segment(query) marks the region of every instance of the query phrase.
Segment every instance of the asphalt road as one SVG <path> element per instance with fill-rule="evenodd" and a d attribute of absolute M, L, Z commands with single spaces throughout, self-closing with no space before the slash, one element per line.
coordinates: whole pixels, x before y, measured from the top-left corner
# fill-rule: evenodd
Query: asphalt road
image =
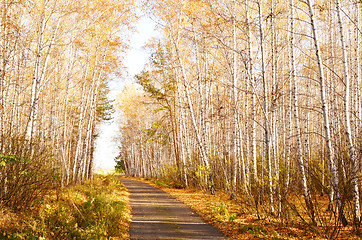
<path fill-rule="evenodd" d="M 200 239 L 209 239 L 216 240 L 227 239 L 219 230 L 208 224 L 187 206 L 181 202 L 172 197 L 168 194 L 161 190 L 144 183 L 135 180 L 125 179 L 121 179 L 122 183 L 126 186 L 131 194 L 130 197 L 130 202 L 132 209 L 132 222 L 130 228 L 130 234 L 131 240 L 145 239 L 150 240 L 156 239 L 161 240 Z"/>

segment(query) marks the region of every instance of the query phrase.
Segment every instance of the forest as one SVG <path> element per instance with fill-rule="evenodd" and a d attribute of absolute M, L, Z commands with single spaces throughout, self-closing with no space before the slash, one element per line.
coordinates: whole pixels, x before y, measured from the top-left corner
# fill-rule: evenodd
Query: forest
<path fill-rule="evenodd" d="M 283 224 L 302 224 L 307 229 L 321 229 L 328 238 L 335 238 L 342 227 L 349 226 L 350 231 L 359 234 L 361 219 L 360 209 L 362 137 L 362 102 L 361 33 L 362 19 L 361 2 L 352 0 L 221 0 L 183 0 L 179 1 L 161 0 L 149 0 L 144 7 L 144 12 L 156 23 L 160 36 L 150 41 L 146 47 L 152 54 L 147 65 L 141 73 L 136 76 L 136 83 L 128 85 L 119 96 L 116 104 L 120 112 L 121 140 L 117 168 L 131 176 L 160 179 L 178 188 L 190 187 L 216 194 L 220 191 L 228 194 L 260 219 L 276 219 Z"/>
<path fill-rule="evenodd" d="M 109 118 L 113 108 L 107 98 L 108 82 L 124 73 L 121 54 L 128 47 L 127 32 L 131 31 L 136 17 L 134 2 L 130 0 L 115 2 L 111 0 L 94 1 L 48 0 L 0 0 L 0 155 L 0 208 L 23 209 L 31 206 L 50 190 L 76 183 L 82 183 L 93 176 L 93 155 L 96 137 L 98 133 L 97 127 L 101 121 Z"/>
<path fill-rule="evenodd" d="M 120 189 L 119 183 L 104 177 L 98 178 L 96 187 L 87 185 L 94 177 L 94 150 L 100 124 L 111 118 L 115 108 L 119 112 L 120 138 L 116 169 L 128 176 L 159 180 L 177 188 L 198 189 L 213 195 L 225 194 L 250 214 L 261 220 L 276 221 L 283 225 L 298 226 L 331 239 L 336 238 L 341 231 L 360 236 L 361 212 L 362 92 L 362 2 L 355 0 L 147 0 L 77 0 L 0 0 L 0 235 L 15 239 L 27 231 L 33 237 L 45 236 L 51 239 L 74 238 L 97 239 L 94 229 L 78 230 L 89 216 L 94 216 L 91 206 L 98 201 L 112 209 L 126 209 L 112 189 Z M 119 95 L 113 107 L 107 96 L 110 80 L 126 78 L 127 72 L 124 66 L 125 53 L 130 46 L 129 37 L 141 15 L 156 23 L 158 35 L 145 45 L 145 50 L 152 53 L 147 65 Z M 78 233 L 73 233 L 67 228 L 69 211 L 73 211 L 72 225 Z M 46 204 L 60 199 L 66 206 Z M 17 220 L 29 219 L 22 227 L 17 226 Z M 56 228 L 54 223 L 62 223 L 65 233 Z M 104 230 L 99 230 L 99 236 L 112 237 Z M 73 186 L 77 193 L 61 192 Z M 18 227 L 19 236 L 10 232 Z M 126 217 L 122 212 L 115 220 Z M 29 211 L 39 215 L 33 218 Z M 87 221 L 94 228 L 94 222 Z"/>

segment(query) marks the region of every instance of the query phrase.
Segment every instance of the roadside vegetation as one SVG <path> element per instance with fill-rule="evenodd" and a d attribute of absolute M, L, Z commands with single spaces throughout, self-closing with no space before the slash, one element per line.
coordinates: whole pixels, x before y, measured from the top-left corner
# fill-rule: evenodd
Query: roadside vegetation
<path fill-rule="evenodd" d="M 230 195 L 219 191 L 214 195 L 210 194 L 209 192 L 190 188 L 181 188 L 165 182 L 159 179 L 155 179 L 149 180 L 143 179 L 141 180 L 163 190 L 189 206 L 207 221 L 222 231 L 224 234 L 232 239 L 360 239 L 358 235 L 354 233 L 352 227 L 335 226 L 335 217 L 327 214 L 328 202 L 327 198 L 320 197 L 318 201 L 324 203 L 319 206 L 320 214 L 324 218 L 319 220 L 326 222 L 317 226 L 310 226 L 304 219 L 309 218 L 304 214 L 303 199 L 297 196 L 290 196 L 289 204 L 291 209 L 288 218 L 288 222 L 284 222 L 280 221 L 281 216 L 257 215 L 251 205 L 248 196 L 238 196 L 238 198 L 230 199 Z"/>
<path fill-rule="evenodd" d="M 88 181 L 83 185 L 77 185 L 66 188 L 62 190 L 54 190 L 49 194 L 44 197 L 33 202 L 32 206 L 20 212 L 10 208 L 1 208 L 0 217 L 0 239 L 88 239 L 127 239 L 130 219 L 130 209 L 128 203 L 128 193 L 116 175 L 96 175 L 92 181 Z"/>

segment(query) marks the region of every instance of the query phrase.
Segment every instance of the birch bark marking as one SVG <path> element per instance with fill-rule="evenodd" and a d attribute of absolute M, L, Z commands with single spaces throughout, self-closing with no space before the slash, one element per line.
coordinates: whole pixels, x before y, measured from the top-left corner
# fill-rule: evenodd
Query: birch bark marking
<path fill-rule="evenodd" d="M 182 170 L 181 168 L 183 180 L 186 187 L 188 187 L 187 168 L 186 158 L 186 154 L 185 150 L 186 148 L 185 139 L 186 135 L 184 131 L 185 127 L 184 113 L 181 102 L 181 97 L 179 79 L 176 75 L 177 86 L 176 95 L 177 100 L 177 104 L 179 107 L 179 122 L 178 120 L 179 127 L 178 125 L 179 134 L 178 134 L 180 141 L 180 148 L 181 154 Z"/>
<path fill-rule="evenodd" d="M 361 22 L 360 19 L 361 5 L 361 1 L 356 1 L 354 6 L 356 10 L 354 12 L 354 17 L 353 21 L 355 22 L 354 31 L 354 65 L 353 67 L 354 71 L 355 85 L 356 86 L 352 86 L 352 90 L 354 87 L 356 88 L 355 95 L 355 99 L 356 103 L 355 108 L 357 118 L 356 125 L 355 127 L 358 129 L 362 129 L 362 100 L 361 95 L 362 97 L 361 86 L 362 73 L 361 71 L 362 69 L 360 65 L 361 65 L 361 61 L 360 57 L 361 53 L 360 41 L 361 37 L 361 33 L 359 27 L 358 27 Z M 355 138 L 357 138 L 357 131 L 355 131 Z M 358 148 L 358 146 L 355 147 Z"/>
<path fill-rule="evenodd" d="M 327 150 L 327 158 L 329 161 L 331 173 L 331 182 L 335 195 L 337 207 L 338 207 L 339 215 L 343 225 L 346 226 L 348 222 L 345 215 L 343 203 L 342 203 L 339 192 L 339 183 L 337 167 L 335 161 L 334 156 L 334 152 L 331 141 L 330 125 L 329 120 L 329 107 L 327 101 L 326 102 L 325 81 L 323 67 L 320 51 L 318 36 L 316 32 L 316 28 L 314 12 L 313 7 L 312 0 L 308 0 L 307 3 L 310 17 L 311 25 L 312 36 L 314 44 L 318 67 L 319 80 L 320 88 L 320 93 L 322 108 L 324 123 L 324 127 L 325 135 Z"/>
<path fill-rule="evenodd" d="M 29 113 L 29 118 L 27 124 L 26 131 L 26 135 L 29 141 L 31 146 L 33 135 L 35 122 L 37 117 L 37 110 L 38 104 L 39 90 L 41 78 L 40 74 L 41 72 L 41 65 L 43 45 L 43 35 L 45 31 L 46 22 L 45 19 L 45 4 L 42 0 L 41 5 L 42 11 L 40 16 L 38 29 L 37 50 L 36 49 L 35 63 L 33 75 L 33 79 L 31 95 L 31 99 Z"/>
<path fill-rule="evenodd" d="M 353 204 L 354 204 L 353 208 L 354 222 L 359 224 L 360 220 L 360 206 L 359 199 L 358 176 L 358 165 L 355 150 L 352 139 L 352 134 L 350 120 L 351 122 L 350 115 L 350 105 L 349 101 L 350 97 L 350 79 L 348 66 L 347 61 L 347 53 L 345 44 L 344 40 L 343 29 L 340 13 L 340 0 L 335 1 L 336 6 L 337 18 L 339 29 L 340 37 L 340 41 L 342 52 L 343 78 L 345 86 L 344 107 L 345 117 L 344 115 L 345 125 L 345 131 L 351 165 L 352 171 L 352 176 L 353 198 Z"/>
<path fill-rule="evenodd" d="M 89 65 L 89 61 L 87 61 L 83 75 L 82 93 L 81 97 L 80 110 L 78 124 L 78 131 L 76 145 L 76 150 L 74 158 L 73 175 L 73 179 L 72 177 L 73 182 L 77 182 L 78 180 L 79 174 L 78 172 L 80 168 L 81 159 L 83 143 L 82 138 L 83 140 L 83 134 L 85 121 L 85 117 L 86 105 L 88 101 L 88 96 L 86 100 L 86 83 L 87 73 Z"/>
<path fill-rule="evenodd" d="M 245 3 L 245 13 L 247 37 L 247 50 L 248 52 L 247 69 L 248 85 L 250 85 L 252 90 L 251 89 L 252 94 L 251 105 L 251 117 L 250 122 L 251 122 L 250 126 L 251 144 L 251 149 L 252 153 L 251 155 L 252 169 L 250 173 L 251 173 L 251 185 L 253 193 L 257 193 L 253 190 L 257 190 L 257 165 L 256 142 L 256 121 L 255 117 L 256 113 L 256 92 L 254 91 L 255 87 L 255 84 L 253 76 L 252 67 L 251 43 L 251 41 L 250 37 L 251 33 L 251 32 L 249 24 L 249 9 L 247 1 L 245 0 L 244 5 Z M 254 197 L 256 200 L 255 196 Z"/>
<path fill-rule="evenodd" d="M 361 34 L 359 27 L 361 23 L 360 17 L 361 18 L 360 12 L 361 14 L 361 3 L 362 2 L 358 1 L 355 4 L 355 18 L 356 26 L 354 27 L 355 35 L 355 66 L 353 67 L 355 71 L 356 75 L 355 79 L 357 87 L 356 94 L 356 100 L 357 104 L 356 108 L 357 116 L 358 122 L 357 120 L 356 127 L 358 129 L 362 129 L 362 89 L 361 91 L 362 83 L 362 77 L 361 56 L 361 48 L 360 44 Z M 361 143 L 357 145 L 360 150 L 362 146 Z M 360 170 L 361 168 L 361 161 L 358 166 Z M 361 177 L 358 182 L 361 186 Z M 355 133 L 357 136 L 357 131 Z"/>
<path fill-rule="evenodd" d="M 309 164 L 311 157 L 310 149 L 309 136 L 307 133 L 309 132 L 309 109 L 307 109 L 305 110 L 305 114 L 304 137 L 304 146 L 305 150 L 304 154 L 305 158 L 305 161 L 306 173 L 308 179 L 310 175 Z M 308 73 L 308 76 L 306 89 L 307 93 L 306 106 L 308 106 L 310 105 L 310 101 L 311 83 L 310 73 Z M 310 70 L 307 71 L 310 72 Z"/>
<path fill-rule="evenodd" d="M 89 118 L 86 130 L 86 136 L 84 140 L 84 142 L 85 146 L 83 150 L 85 152 L 82 154 L 86 155 L 84 157 L 85 159 L 82 166 L 80 180 L 83 185 L 84 181 L 89 179 L 89 178 L 92 174 L 93 163 L 92 154 L 91 155 L 92 149 L 93 133 L 95 121 L 96 110 L 95 97 L 92 101 L 90 108 L 90 112 L 88 116 Z"/>
<path fill-rule="evenodd" d="M 0 132 L 1 136 L 5 136 L 5 123 L 4 125 L 5 119 L 5 111 L 4 104 L 5 106 L 4 97 L 4 85 L 8 60 L 8 38 L 7 13 L 8 9 L 7 6 L 8 4 L 6 0 L 2 3 L 1 13 L 0 26 L 2 26 L 2 32 L 0 36 L 2 40 L 1 42 L 3 46 L 0 53 L 1 57 L 0 81 Z M 5 147 L 4 137 L 0 137 L 0 151 L 3 152 Z"/>
<path fill-rule="evenodd" d="M 276 16 L 277 12 L 275 10 L 275 0 L 270 0 L 270 7 L 271 15 L 270 19 L 271 39 L 271 62 L 272 80 L 270 106 L 270 122 L 269 120 L 270 125 L 269 134 L 271 154 L 270 157 L 271 166 L 272 170 L 274 164 L 274 169 L 272 172 L 273 177 L 272 182 L 273 194 L 276 195 L 277 193 L 278 211 L 277 215 L 281 214 L 280 213 L 280 207 L 281 201 L 279 183 L 279 163 L 278 159 L 279 153 L 279 141 L 277 133 L 277 129 L 279 121 L 278 114 L 278 102 L 277 91 L 279 91 L 278 86 L 277 70 L 278 68 L 278 48 L 276 26 Z"/>
<path fill-rule="evenodd" d="M 264 36 L 262 26 L 262 21 L 260 1 L 257 2 L 258 7 L 259 29 L 260 44 L 261 58 L 261 70 L 263 86 L 263 94 L 264 126 L 265 147 L 266 149 L 265 156 L 267 164 L 268 176 L 269 203 L 270 204 L 269 208 L 271 214 L 274 214 L 274 197 L 272 179 L 271 153 L 270 144 L 270 133 L 268 121 L 268 117 L 269 109 L 268 111 L 267 92 L 267 86 L 265 74 L 265 68 L 264 45 Z"/>
<path fill-rule="evenodd" d="M 89 118 L 87 127 L 86 132 L 86 136 L 84 142 L 85 142 L 85 146 L 83 150 L 83 154 L 85 154 L 85 159 L 83 163 L 83 168 L 81 172 L 81 183 L 83 184 L 85 180 L 89 180 L 92 175 L 93 164 L 92 145 L 93 140 L 94 129 L 96 118 L 96 112 L 99 89 L 103 72 L 100 66 L 97 75 L 98 75 L 93 81 L 93 85 L 90 91 L 90 100 L 91 102 L 89 107 L 89 111 L 88 118 Z M 105 62 L 105 53 L 101 61 L 100 65 Z"/>
<path fill-rule="evenodd" d="M 200 49 L 199 48 L 199 43 L 196 34 L 196 29 L 195 31 L 192 25 L 192 28 L 194 33 L 193 37 L 195 48 L 196 67 L 197 75 L 197 85 L 200 97 L 199 116 L 199 129 L 200 139 L 202 143 L 204 155 L 208 158 L 208 153 L 209 151 L 207 138 L 206 117 L 205 119 L 206 114 L 207 92 L 206 86 L 204 87 L 202 83 L 204 77 L 202 71 L 203 70 L 201 64 L 199 53 Z"/>
<path fill-rule="evenodd" d="M 236 86 L 237 82 L 237 52 L 233 50 L 233 58 L 232 81 L 232 102 L 233 106 L 232 107 L 233 111 L 232 128 L 232 149 L 233 167 L 232 172 L 233 170 L 232 179 L 232 189 L 231 196 L 232 200 L 236 195 L 237 175 L 238 164 L 237 143 L 237 117 L 238 119 L 237 112 L 237 98 L 238 98 L 237 94 L 237 90 Z M 233 49 L 237 49 L 236 39 L 235 6 L 235 1 L 232 1 L 233 5 L 232 14 L 232 18 L 233 44 Z"/>
<path fill-rule="evenodd" d="M 305 165 L 302 152 L 302 144 L 299 115 L 298 108 L 297 89 L 296 78 L 296 74 L 294 54 L 294 43 L 295 45 L 294 36 L 294 7 L 293 0 L 290 0 L 290 83 L 292 87 L 292 100 L 294 119 L 295 125 L 295 129 L 297 141 L 297 155 L 298 165 L 301 176 L 303 193 L 308 211 L 309 211 L 313 224 L 316 225 L 316 218 L 313 204 L 311 198 L 309 190 L 308 185 L 305 168 Z"/>

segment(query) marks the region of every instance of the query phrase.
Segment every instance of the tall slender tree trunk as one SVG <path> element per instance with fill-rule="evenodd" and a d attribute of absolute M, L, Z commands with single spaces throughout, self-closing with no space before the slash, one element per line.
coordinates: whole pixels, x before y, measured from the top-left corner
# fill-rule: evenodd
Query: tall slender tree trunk
<path fill-rule="evenodd" d="M 265 152 L 265 157 L 267 165 L 267 170 L 268 178 L 267 183 L 269 194 L 269 209 L 271 214 L 274 214 L 274 195 L 273 188 L 272 167 L 271 158 L 270 135 L 270 128 L 268 120 L 269 109 L 268 105 L 267 84 L 267 80 L 265 74 L 265 66 L 264 39 L 264 35 L 262 27 L 262 23 L 261 4 L 259 0 L 257 3 L 258 7 L 259 29 L 260 44 L 261 58 L 261 73 L 263 88 L 263 106 L 264 130 Z"/>
<path fill-rule="evenodd" d="M 234 51 L 233 50 L 232 81 L 232 137 L 231 141 L 232 147 L 232 182 L 231 198 L 235 198 L 236 194 L 237 183 L 238 165 L 239 158 L 237 152 L 238 151 L 237 144 L 238 133 L 237 132 L 238 126 L 237 128 L 238 116 L 238 106 L 237 101 L 238 103 L 237 80 L 237 55 L 236 48 L 237 50 L 236 33 L 235 7 L 235 3 L 233 0 L 232 12 L 233 10 L 232 19 L 232 30 L 233 30 L 232 34 L 233 38 L 232 43 Z"/>
<path fill-rule="evenodd" d="M 39 94 L 39 90 L 41 82 L 41 68 L 43 52 L 43 39 L 45 31 L 46 22 L 45 17 L 45 5 L 44 1 L 41 1 L 42 7 L 41 14 L 39 20 L 39 25 L 37 31 L 38 37 L 37 42 L 37 46 L 35 63 L 33 75 L 33 79 L 31 97 L 31 101 L 29 111 L 29 116 L 26 131 L 26 135 L 29 141 L 31 147 L 32 141 L 34 130 L 35 124 L 37 117 L 38 104 Z"/>
<path fill-rule="evenodd" d="M 32 149 L 33 136 L 38 118 L 38 105 L 39 97 L 41 89 L 41 85 L 44 80 L 45 74 L 46 69 L 48 68 L 48 64 L 51 52 L 60 24 L 61 17 L 59 17 L 56 24 L 55 28 L 53 30 L 51 37 L 48 41 L 48 46 L 45 46 L 45 39 L 44 41 L 45 33 L 45 29 L 47 25 L 46 7 L 47 3 L 45 0 L 40 1 L 41 7 L 41 12 L 39 18 L 37 45 L 36 55 L 33 76 L 33 82 L 32 86 L 31 99 L 29 111 L 29 116 L 28 120 L 27 125 L 26 135 L 29 141 L 30 149 Z M 47 47 L 47 51 L 43 52 L 46 48 Z"/>
<path fill-rule="evenodd" d="M 176 75 L 177 86 L 177 90 L 176 95 L 177 103 L 179 110 L 178 127 L 179 135 L 178 133 L 180 144 L 180 155 L 182 164 L 181 175 L 182 173 L 183 182 L 186 187 L 190 184 L 188 183 L 187 170 L 187 161 L 186 144 L 185 121 L 184 113 L 182 104 L 181 103 L 181 98 L 179 78 Z"/>
<path fill-rule="evenodd" d="M 0 151 L 3 152 L 6 144 L 5 141 L 6 130 L 5 123 L 5 108 L 4 93 L 5 89 L 4 88 L 5 84 L 6 71 L 8 63 L 8 23 L 8 1 L 4 0 L 1 5 L 0 20 L 1 31 L 0 35 L 2 46 L 0 54 L 1 55 L 1 59 L 0 82 Z"/>
<path fill-rule="evenodd" d="M 79 120 L 78 123 L 78 132 L 76 144 L 76 150 L 74 158 L 73 173 L 73 174 L 72 178 L 73 182 L 77 182 L 79 180 L 80 172 L 80 167 L 82 163 L 82 159 L 83 147 L 84 143 L 83 140 L 84 130 L 84 126 L 86 119 L 85 117 L 86 113 L 86 108 L 89 97 L 88 99 L 89 92 L 86 96 L 86 79 L 88 66 L 88 62 L 84 73 L 83 79 L 82 90 L 82 94 L 80 106 Z"/>
<path fill-rule="evenodd" d="M 290 0 L 290 74 L 290 83 L 292 86 L 292 99 L 295 127 L 296 136 L 297 140 L 297 157 L 300 175 L 301 175 L 303 193 L 308 211 L 309 211 L 313 224 L 316 225 L 316 219 L 314 207 L 311 198 L 308 186 L 308 181 L 306 176 L 305 165 L 303 157 L 302 148 L 302 142 L 298 106 L 297 92 L 296 75 L 294 45 L 295 45 L 294 38 L 294 5 L 293 0 Z"/>
<path fill-rule="evenodd" d="M 356 153 L 352 138 L 351 124 L 350 113 L 350 79 L 348 66 L 347 61 L 347 51 L 346 49 L 342 23 L 341 19 L 340 0 L 335 0 L 337 16 L 338 23 L 340 36 L 340 40 L 342 52 L 343 77 L 345 86 L 344 107 L 344 114 L 346 139 L 348 146 L 350 162 L 351 162 L 352 174 L 353 199 L 354 206 L 353 208 L 354 222 L 359 224 L 360 220 L 360 208 L 359 197 L 358 174 L 359 168 L 356 157 Z"/>
<path fill-rule="evenodd" d="M 244 4 L 245 6 L 246 35 L 247 39 L 246 41 L 247 47 L 246 73 L 247 79 L 247 86 L 249 87 L 251 95 L 251 110 L 249 123 L 248 127 L 250 127 L 250 153 L 247 154 L 250 156 L 251 167 L 250 176 L 251 191 L 254 196 L 257 188 L 256 184 L 257 178 L 257 165 L 256 142 L 256 101 L 255 80 L 253 76 L 252 66 L 251 43 L 250 35 L 251 35 L 250 29 L 249 16 L 249 3 L 245 0 Z"/>
<path fill-rule="evenodd" d="M 332 146 L 331 137 L 330 125 L 329 118 L 329 108 L 328 104 L 326 100 L 325 80 L 322 61 L 319 44 L 318 35 L 316 31 L 316 26 L 314 13 L 312 0 L 307 1 L 308 6 L 309 14 L 311 25 L 312 36 L 314 44 L 317 63 L 318 65 L 318 70 L 320 89 L 320 94 L 324 124 L 325 137 L 326 141 L 327 153 L 327 159 L 328 157 L 331 173 L 331 181 L 336 200 L 337 206 L 339 212 L 339 216 L 343 224 L 345 227 L 348 223 L 347 219 L 345 215 L 344 208 L 339 192 L 339 186 L 338 171 L 337 166 L 335 162 L 334 155 L 334 151 Z"/>
<path fill-rule="evenodd" d="M 277 73 L 278 65 L 278 47 L 276 25 L 276 19 L 275 4 L 274 0 L 271 0 L 270 5 L 271 16 L 270 20 L 271 28 L 271 62 L 272 80 L 270 105 L 270 122 L 269 120 L 270 128 L 270 137 L 271 141 L 270 145 L 271 151 L 271 159 L 270 161 L 274 169 L 272 174 L 274 177 L 272 182 L 273 186 L 273 192 L 277 195 L 278 211 L 278 216 L 280 212 L 280 207 L 279 207 L 281 203 L 279 177 L 279 163 L 278 159 L 279 153 L 279 143 L 277 131 L 279 121 L 278 116 L 278 107 L 279 95 L 278 97 L 279 86 Z"/>

